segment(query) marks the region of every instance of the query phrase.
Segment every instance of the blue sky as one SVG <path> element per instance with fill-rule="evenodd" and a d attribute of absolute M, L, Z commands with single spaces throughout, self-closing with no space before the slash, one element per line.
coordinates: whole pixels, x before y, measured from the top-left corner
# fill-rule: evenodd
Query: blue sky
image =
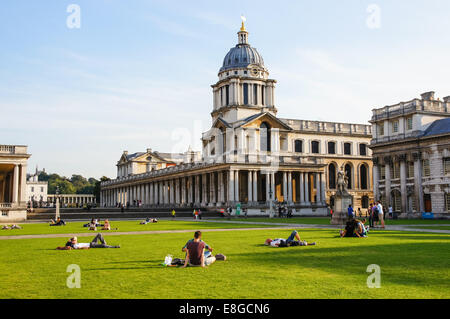
<path fill-rule="evenodd" d="M 241 14 L 246 16 L 250 44 L 259 50 L 271 75 L 277 81 L 276 102 L 280 117 L 316 120 L 368 123 L 373 108 L 412 99 L 427 91 L 434 90 L 439 98 L 450 95 L 449 58 L 450 2 L 446 0 L 425 0 L 367 1 L 360 0 L 326 1 L 281 0 L 277 1 L 188 1 L 100 0 L 42 1 L 4 0 L 0 9 L 0 144 L 28 144 L 30 153 L 29 172 L 36 166 L 64 175 L 79 174 L 96 177 L 104 175 L 115 177 L 115 164 L 124 149 L 132 153 L 150 148 L 162 151 L 181 151 L 191 145 L 199 150 L 201 133 L 209 128 L 212 105 L 211 85 L 217 81 L 217 73 L 228 50 L 236 44 Z M 81 9 L 81 29 L 69 29 L 66 25 L 68 4 L 78 4 Z M 369 28 L 366 22 L 370 14 L 366 8 L 375 3 L 380 9 L 380 28 Z"/>

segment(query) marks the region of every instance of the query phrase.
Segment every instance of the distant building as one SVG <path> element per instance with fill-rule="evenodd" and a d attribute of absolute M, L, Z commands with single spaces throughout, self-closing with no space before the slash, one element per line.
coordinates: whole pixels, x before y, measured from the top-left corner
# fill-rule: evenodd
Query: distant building
<path fill-rule="evenodd" d="M 26 214 L 26 180 L 27 164 L 28 160 L 31 155 L 27 153 L 27 146 L 15 145 L 0 145 L 0 221 L 1 222 L 19 221 L 26 220 L 27 215 Z"/>
<path fill-rule="evenodd" d="M 37 167 L 34 175 L 28 175 L 27 182 L 27 195 L 26 197 L 28 202 L 33 203 L 31 202 L 45 203 L 47 202 L 48 186 L 48 182 L 40 181 L 38 179 L 41 172 L 45 172 L 45 168 L 43 171 L 39 171 Z"/>
<path fill-rule="evenodd" d="M 428 92 L 421 95 L 421 99 L 416 99 L 373 110 L 373 115 L 371 120 L 373 136 L 370 147 L 373 152 L 374 197 L 379 199 L 387 206 L 392 206 L 394 211 L 401 213 L 414 213 L 431 212 L 448 216 L 450 209 L 450 95 L 442 100 L 434 98 L 435 92 Z"/>

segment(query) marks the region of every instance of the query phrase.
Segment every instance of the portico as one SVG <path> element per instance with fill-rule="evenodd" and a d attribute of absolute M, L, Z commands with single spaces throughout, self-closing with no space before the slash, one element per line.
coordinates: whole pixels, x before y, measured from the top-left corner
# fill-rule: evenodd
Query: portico
<path fill-rule="evenodd" d="M 19 221 L 26 220 L 26 181 L 27 163 L 28 159 L 31 155 L 27 153 L 27 146 L 11 145 L 0 145 L 0 209 L 1 213 L 0 218 L 0 222 Z"/>

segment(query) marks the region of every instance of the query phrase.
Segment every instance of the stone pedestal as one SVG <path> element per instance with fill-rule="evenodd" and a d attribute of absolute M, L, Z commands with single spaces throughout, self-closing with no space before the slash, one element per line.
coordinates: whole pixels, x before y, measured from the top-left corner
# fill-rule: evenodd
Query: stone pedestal
<path fill-rule="evenodd" d="M 333 209 L 333 213 L 332 217 L 331 224 L 336 225 L 344 225 L 346 222 L 348 218 L 348 205 L 352 205 L 353 199 L 351 195 L 349 194 L 336 194 L 335 199 L 335 204 Z"/>

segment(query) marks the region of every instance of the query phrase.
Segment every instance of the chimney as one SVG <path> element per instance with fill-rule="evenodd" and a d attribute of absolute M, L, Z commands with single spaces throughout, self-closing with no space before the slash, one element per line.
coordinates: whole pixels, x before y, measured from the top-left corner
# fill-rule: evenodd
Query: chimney
<path fill-rule="evenodd" d="M 152 153 L 152 149 L 151 148 L 147 148 L 147 153 Z"/>
<path fill-rule="evenodd" d="M 431 92 L 427 92 L 422 94 L 421 95 L 422 100 L 426 100 L 429 101 L 434 100 L 434 98 L 435 92 L 433 91 L 429 91 Z"/>
<path fill-rule="evenodd" d="M 446 96 L 448 97 L 444 97 L 443 100 L 444 102 L 449 103 L 450 103 L 450 96 Z"/>
<path fill-rule="evenodd" d="M 124 156 L 125 155 L 128 155 L 128 151 L 124 150 L 126 151 L 123 151 Z"/>

